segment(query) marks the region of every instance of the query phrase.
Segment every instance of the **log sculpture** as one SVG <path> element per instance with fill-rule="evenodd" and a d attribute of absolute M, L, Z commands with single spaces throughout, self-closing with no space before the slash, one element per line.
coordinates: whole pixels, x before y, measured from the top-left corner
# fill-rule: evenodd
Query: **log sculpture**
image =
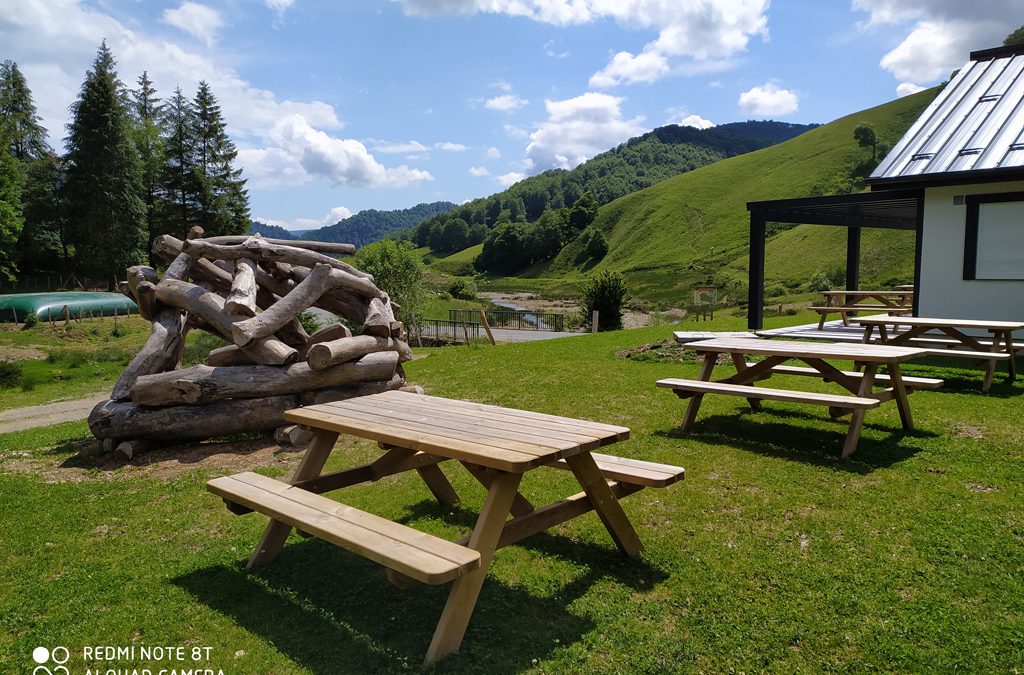
<path fill-rule="evenodd" d="M 89 417 L 90 431 L 107 446 L 131 455 L 167 442 L 210 438 L 234 433 L 271 431 L 286 426 L 282 414 L 290 408 L 372 394 L 406 386 L 401 363 L 412 358 L 403 325 L 394 318 L 395 305 L 369 274 L 331 256 L 353 254 L 353 245 L 271 240 L 256 236 L 203 237 L 200 228 L 193 228 L 184 242 L 166 234 L 154 240 L 153 253 L 169 265 L 161 277 L 152 267 L 130 267 L 123 288 L 153 325 L 147 343 L 122 373 L 109 399 L 96 406 Z M 181 368 L 185 336 L 190 329 L 206 331 L 230 343 L 211 351 L 204 365 Z M 332 324 L 308 336 L 298 320 L 299 313 L 313 306 L 329 311 L 360 327 L 355 336 L 344 324 Z M 277 434 L 293 443 L 308 436 L 290 429 Z"/>

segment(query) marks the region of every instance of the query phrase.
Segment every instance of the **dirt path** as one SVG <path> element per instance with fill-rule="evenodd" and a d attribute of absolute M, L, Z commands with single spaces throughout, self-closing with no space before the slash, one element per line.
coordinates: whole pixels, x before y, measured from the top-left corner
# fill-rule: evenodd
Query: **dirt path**
<path fill-rule="evenodd" d="M 97 394 L 88 398 L 59 402 L 36 406 L 23 407 L 0 411 L 0 433 L 5 433 L 39 427 L 43 427 L 64 422 L 85 419 L 96 404 L 108 398 L 109 394 Z"/>

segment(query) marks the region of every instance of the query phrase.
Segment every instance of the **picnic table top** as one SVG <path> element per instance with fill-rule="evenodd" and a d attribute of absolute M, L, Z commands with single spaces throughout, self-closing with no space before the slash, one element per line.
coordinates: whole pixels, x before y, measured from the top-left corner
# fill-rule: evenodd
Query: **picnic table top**
<path fill-rule="evenodd" d="M 927 355 L 927 350 L 914 348 L 872 344 L 848 343 L 815 343 L 791 340 L 773 340 L 734 338 L 719 338 L 687 344 L 688 348 L 704 352 L 721 352 L 776 356 L 789 356 L 794 358 L 833 359 L 853 360 L 865 362 L 899 362 Z"/>
<path fill-rule="evenodd" d="M 880 314 L 863 317 L 857 317 L 850 320 L 861 325 L 879 325 L 896 324 L 906 326 L 942 327 L 984 329 L 998 331 L 1024 329 L 1024 322 L 939 318 L 927 317 L 895 316 L 884 314 Z"/>
<path fill-rule="evenodd" d="M 501 470 L 518 473 L 628 438 L 631 430 L 624 427 L 503 407 L 397 391 L 390 391 L 333 403 L 327 403 L 288 411 L 285 416 L 290 422 L 357 436 L 386 444 L 482 465 Z"/>
<path fill-rule="evenodd" d="M 868 297 L 876 295 L 909 296 L 915 295 L 913 290 L 825 290 L 818 292 L 825 296 L 843 296 L 858 295 Z"/>

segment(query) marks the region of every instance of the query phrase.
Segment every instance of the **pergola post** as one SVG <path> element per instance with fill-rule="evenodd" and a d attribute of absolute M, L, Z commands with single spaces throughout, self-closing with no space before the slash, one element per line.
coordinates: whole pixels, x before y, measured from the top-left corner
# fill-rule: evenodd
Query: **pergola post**
<path fill-rule="evenodd" d="M 861 227 L 847 227 L 846 278 L 846 290 L 859 290 L 859 269 L 861 238 Z"/>
<path fill-rule="evenodd" d="M 766 224 L 764 213 L 760 211 L 750 211 L 750 240 L 748 291 L 748 330 L 758 330 L 763 329 L 764 283 Z"/>

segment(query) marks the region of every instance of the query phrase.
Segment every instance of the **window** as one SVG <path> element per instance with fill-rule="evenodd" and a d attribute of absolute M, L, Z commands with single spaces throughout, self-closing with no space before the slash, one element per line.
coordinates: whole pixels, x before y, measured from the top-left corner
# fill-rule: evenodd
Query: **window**
<path fill-rule="evenodd" d="M 1005 193 L 967 196 L 965 201 L 967 207 L 963 279 L 968 280 L 1024 280 L 1024 192 Z"/>

